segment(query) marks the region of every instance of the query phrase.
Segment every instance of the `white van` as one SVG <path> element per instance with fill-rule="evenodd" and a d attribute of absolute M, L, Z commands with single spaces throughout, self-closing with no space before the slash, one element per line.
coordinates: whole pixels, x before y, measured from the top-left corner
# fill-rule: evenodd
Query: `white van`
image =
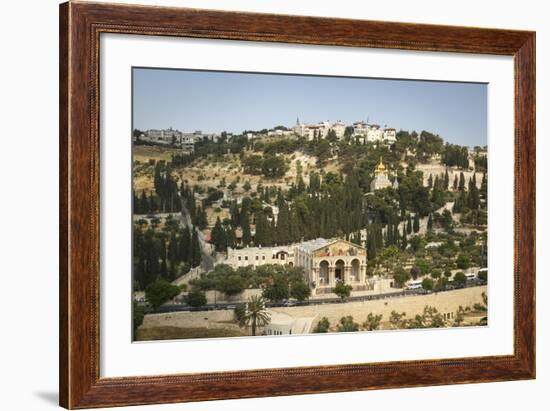
<path fill-rule="evenodd" d="M 477 273 L 471 272 L 467 273 L 466 272 L 465 276 L 468 281 L 472 281 L 477 279 Z"/>

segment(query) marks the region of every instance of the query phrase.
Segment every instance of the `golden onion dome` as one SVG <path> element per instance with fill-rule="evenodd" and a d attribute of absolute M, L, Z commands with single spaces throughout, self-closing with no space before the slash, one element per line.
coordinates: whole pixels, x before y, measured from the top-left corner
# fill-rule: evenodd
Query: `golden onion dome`
<path fill-rule="evenodd" d="M 376 172 L 381 173 L 385 172 L 386 170 L 386 168 L 382 161 L 382 158 L 381 158 L 379 163 L 376 168 Z"/>

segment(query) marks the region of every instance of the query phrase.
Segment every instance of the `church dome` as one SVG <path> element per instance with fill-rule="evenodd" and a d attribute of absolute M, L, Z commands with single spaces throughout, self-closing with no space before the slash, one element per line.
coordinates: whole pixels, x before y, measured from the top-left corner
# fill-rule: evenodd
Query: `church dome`
<path fill-rule="evenodd" d="M 382 161 L 382 159 L 380 159 L 380 163 L 377 165 L 376 169 L 376 173 L 384 173 L 386 172 L 386 168 Z"/>

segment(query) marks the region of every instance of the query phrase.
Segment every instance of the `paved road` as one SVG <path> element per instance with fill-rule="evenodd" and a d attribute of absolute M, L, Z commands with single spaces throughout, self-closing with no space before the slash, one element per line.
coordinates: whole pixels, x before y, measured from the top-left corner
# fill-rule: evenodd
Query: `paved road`
<path fill-rule="evenodd" d="M 184 304 L 179 305 L 175 304 L 169 305 L 165 305 L 159 308 L 156 313 L 178 312 L 185 311 L 200 311 L 223 310 L 233 310 L 237 303 L 219 303 L 217 304 L 208 304 L 199 308 L 190 307 Z M 380 294 L 351 297 L 347 298 L 344 302 L 359 301 L 365 301 L 405 297 L 415 295 L 422 295 L 429 294 L 423 290 L 399 290 Z M 328 298 L 326 299 L 318 299 L 301 302 L 281 303 L 266 303 L 267 307 L 281 307 L 311 305 L 316 305 L 342 303 L 341 298 Z M 478 281 L 469 281 L 463 288 L 475 287 L 485 285 Z M 437 292 L 439 293 L 453 290 L 451 289 L 439 291 Z"/>
<path fill-rule="evenodd" d="M 201 251 L 201 268 L 205 271 L 211 271 L 214 267 L 214 260 L 211 254 L 211 247 L 209 243 L 205 240 L 204 235 L 201 230 L 197 230 Z M 183 225 L 187 227 L 191 230 L 195 229 L 189 212 L 185 206 L 184 202 L 182 201 L 181 221 Z"/>

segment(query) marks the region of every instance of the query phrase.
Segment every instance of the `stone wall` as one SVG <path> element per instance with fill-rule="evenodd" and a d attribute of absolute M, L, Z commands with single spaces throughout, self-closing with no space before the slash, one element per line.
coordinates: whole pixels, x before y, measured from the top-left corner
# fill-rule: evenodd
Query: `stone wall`
<path fill-rule="evenodd" d="M 206 291 L 205 294 L 207 299 L 207 303 L 210 304 L 219 303 L 217 304 L 246 302 L 250 297 L 255 296 L 262 296 L 262 289 L 245 289 L 242 293 L 232 296 L 226 296 L 224 293 L 212 291 L 214 290 Z"/>

